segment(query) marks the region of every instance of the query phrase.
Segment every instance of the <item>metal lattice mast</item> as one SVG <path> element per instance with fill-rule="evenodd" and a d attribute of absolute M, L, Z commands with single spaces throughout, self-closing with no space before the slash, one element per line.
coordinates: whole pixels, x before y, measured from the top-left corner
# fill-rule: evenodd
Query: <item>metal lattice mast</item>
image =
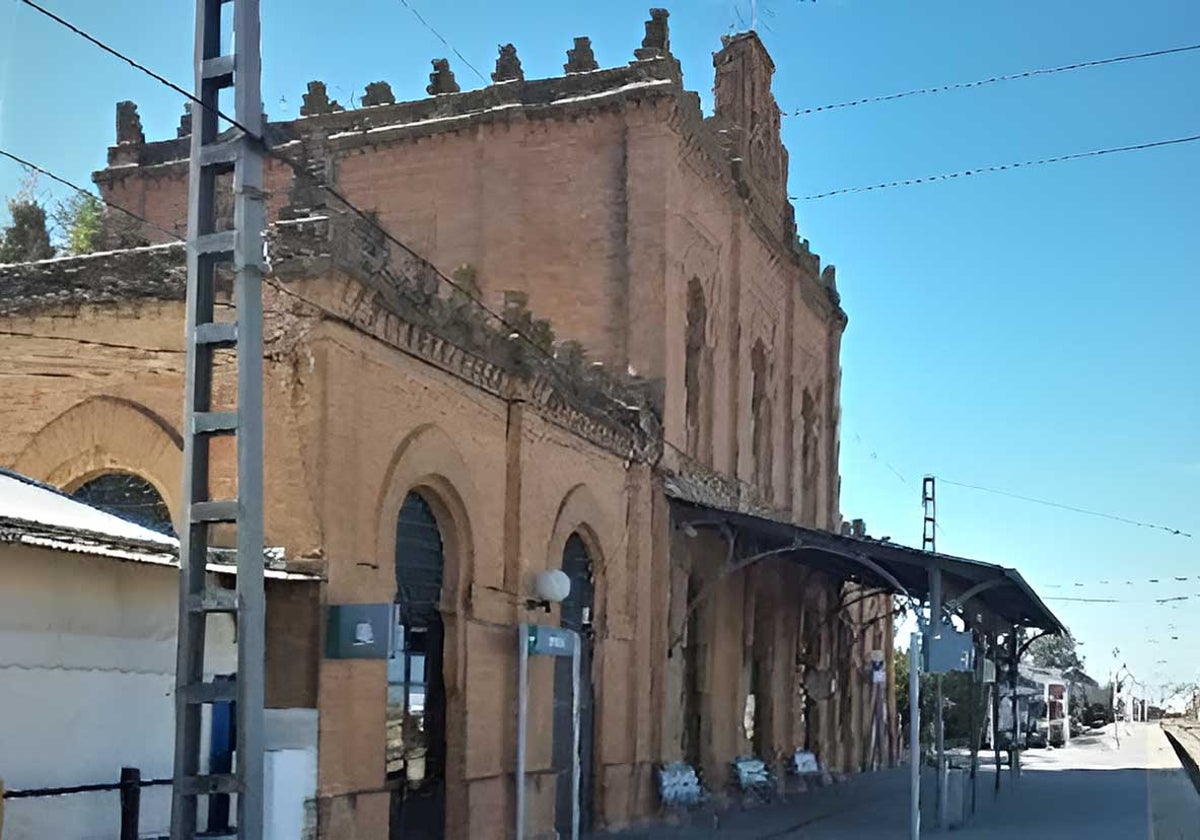
<path fill-rule="evenodd" d="M 925 476 L 923 480 L 922 496 L 923 512 L 923 550 L 936 553 L 936 489 L 934 476 Z"/>
<path fill-rule="evenodd" d="M 259 0 L 196 0 L 195 95 L 202 105 L 193 106 L 188 225 L 187 352 L 184 445 L 183 525 L 180 536 L 181 575 L 176 684 L 176 732 L 171 840 L 192 840 L 196 835 L 200 796 L 237 794 L 237 839 L 260 840 L 263 833 L 263 741 L 264 669 L 262 321 L 261 283 L 264 224 Z M 232 701 L 236 704 L 236 769 L 231 773 L 200 775 L 202 709 L 207 705 Z M 208 616 L 219 613 L 235 615 L 238 672 L 234 681 L 205 680 L 205 633 Z M 212 526 L 231 523 L 236 528 L 237 592 L 208 588 L 205 571 Z M 210 441 L 218 435 L 236 435 L 237 498 L 211 498 Z M 214 355 L 222 349 L 236 352 L 237 406 L 214 406 Z M 232 265 L 236 322 L 215 320 L 217 268 Z M 231 174 L 233 189 L 233 229 L 218 230 L 217 202 L 220 176 Z M 237 127 L 219 139 L 218 109 L 220 91 L 233 87 Z M 221 38 L 222 7 L 232 6 L 233 40 Z"/>
<path fill-rule="evenodd" d="M 943 675 L 939 672 L 935 678 L 935 709 L 934 718 L 935 740 L 938 773 L 935 791 L 935 806 L 938 825 L 944 830 L 948 828 L 947 794 L 945 773 L 944 714 Z M 922 488 L 923 520 L 923 550 L 936 554 L 936 500 L 935 477 L 924 476 Z M 935 638 L 942 633 L 943 598 L 941 568 L 934 567 L 930 572 L 930 635 Z M 933 644 L 933 638 L 926 643 Z"/>

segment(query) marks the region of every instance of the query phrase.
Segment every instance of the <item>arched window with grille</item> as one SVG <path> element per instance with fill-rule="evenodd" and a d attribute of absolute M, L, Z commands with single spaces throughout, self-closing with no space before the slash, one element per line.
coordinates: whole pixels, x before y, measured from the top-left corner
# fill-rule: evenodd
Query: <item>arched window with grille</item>
<path fill-rule="evenodd" d="M 163 498 L 153 484 L 136 474 L 123 472 L 109 472 L 97 476 L 83 483 L 71 493 L 72 498 L 126 520 L 166 535 L 175 536 L 174 528 L 169 510 Z"/>

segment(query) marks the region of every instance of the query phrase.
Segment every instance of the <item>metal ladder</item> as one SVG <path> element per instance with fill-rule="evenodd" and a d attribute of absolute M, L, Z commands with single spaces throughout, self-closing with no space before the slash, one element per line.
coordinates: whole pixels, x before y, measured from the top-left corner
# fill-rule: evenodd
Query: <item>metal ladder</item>
<path fill-rule="evenodd" d="M 180 543 L 181 568 L 176 681 L 176 717 L 171 840 L 195 839 L 200 796 L 237 795 L 237 828 L 225 837 L 260 840 L 263 833 L 264 584 L 263 575 L 262 237 L 264 226 L 259 0 L 196 0 L 195 95 L 202 104 L 193 106 L 189 191 L 183 515 Z M 200 774 L 202 710 L 214 703 L 236 704 L 236 757 L 233 772 Z M 205 640 L 208 617 L 215 614 L 232 614 L 236 623 L 237 671 L 236 680 L 205 680 Z M 237 591 L 210 588 L 205 581 L 211 526 L 230 523 L 236 527 Z M 210 442 L 220 435 L 236 435 L 237 499 L 212 499 L 210 493 Z M 233 409 L 213 410 L 214 356 L 222 349 L 235 351 L 237 363 L 237 404 Z M 232 263 L 237 322 L 215 321 L 217 266 Z M 234 225 L 232 230 L 217 230 L 218 177 L 233 173 Z M 219 139 L 219 91 L 234 90 L 236 129 Z M 222 8 L 232 6 L 233 52 L 222 53 Z"/>

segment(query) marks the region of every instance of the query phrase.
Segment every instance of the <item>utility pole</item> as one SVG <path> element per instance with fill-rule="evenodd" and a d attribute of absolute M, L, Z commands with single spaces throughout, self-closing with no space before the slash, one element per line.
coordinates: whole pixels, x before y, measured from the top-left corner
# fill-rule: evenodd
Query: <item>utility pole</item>
<path fill-rule="evenodd" d="M 1111 705 L 1113 717 L 1114 735 L 1117 747 L 1120 748 L 1120 733 L 1119 720 L 1117 716 L 1118 700 L 1118 677 L 1120 672 L 1118 668 L 1114 668 L 1112 675 L 1112 692 Z M 1119 648 L 1113 648 L 1113 654 L 1114 660 L 1118 658 L 1120 653 Z"/>
<path fill-rule="evenodd" d="M 196 836 L 199 797 L 237 794 L 237 832 L 222 836 L 258 840 L 263 836 L 263 736 L 265 620 L 263 537 L 262 272 L 265 213 L 262 188 L 263 170 L 259 0 L 197 0 L 195 24 L 195 97 L 201 104 L 193 106 L 189 190 L 183 514 L 176 684 L 176 720 L 171 840 L 193 840 Z M 235 703 L 235 771 L 200 775 L 202 709 L 207 704 Z M 237 679 L 205 681 L 205 627 L 210 614 L 232 614 L 236 623 Z M 236 532 L 237 592 L 208 588 L 206 570 L 212 526 L 232 525 Z M 220 435 L 236 435 L 237 498 L 216 500 L 211 496 L 210 441 Z M 222 349 L 235 351 L 237 373 L 236 406 L 214 405 L 214 355 Z M 217 268 L 232 265 L 237 322 L 215 320 Z M 232 230 L 217 230 L 218 177 L 231 174 L 233 183 L 234 223 Z M 219 92 L 233 87 L 237 128 L 219 140 Z M 233 38 L 222 37 L 222 7 L 232 6 Z"/>
<path fill-rule="evenodd" d="M 937 769 L 937 781 L 935 799 L 938 824 L 944 830 L 948 829 L 947 794 L 947 770 L 945 763 L 943 675 L 939 672 L 935 677 L 935 710 L 934 723 Z M 923 480 L 922 496 L 923 512 L 923 550 L 932 553 L 936 553 L 936 524 L 935 477 L 926 475 Z M 940 636 L 942 631 L 943 593 L 940 567 L 930 570 L 930 619 L 926 644 L 932 646 L 935 638 Z"/>

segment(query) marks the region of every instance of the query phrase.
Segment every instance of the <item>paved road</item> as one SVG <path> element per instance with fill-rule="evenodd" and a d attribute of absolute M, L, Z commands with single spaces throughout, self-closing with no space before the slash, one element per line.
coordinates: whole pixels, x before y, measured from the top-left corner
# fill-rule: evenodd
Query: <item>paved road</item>
<path fill-rule="evenodd" d="M 1075 740 L 1067 749 L 1030 751 L 1024 754 L 1022 775 L 1014 793 L 1007 771 L 1003 772 L 1000 797 L 993 796 L 994 776 L 990 769 L 980 773 L 976 814 L 968 825 L 951 833 L 956 840 L 1195 840 L 1200 840 L 1200 797 L 1157 724 L 1123 724 L 1119 748 L 1109 731 Z M 668 828 L 622 835 L 631 838 L 744 838 L 748 840 L 795 838 L 802 840 L 908 840 L 908 786 L 906 769 L 855 777 L 850 782 L 795 796 L 782 805 L 728 813 L 715 825 Z M 939 832 L 928 830 L 922 836 L 937 837 Z"/>

